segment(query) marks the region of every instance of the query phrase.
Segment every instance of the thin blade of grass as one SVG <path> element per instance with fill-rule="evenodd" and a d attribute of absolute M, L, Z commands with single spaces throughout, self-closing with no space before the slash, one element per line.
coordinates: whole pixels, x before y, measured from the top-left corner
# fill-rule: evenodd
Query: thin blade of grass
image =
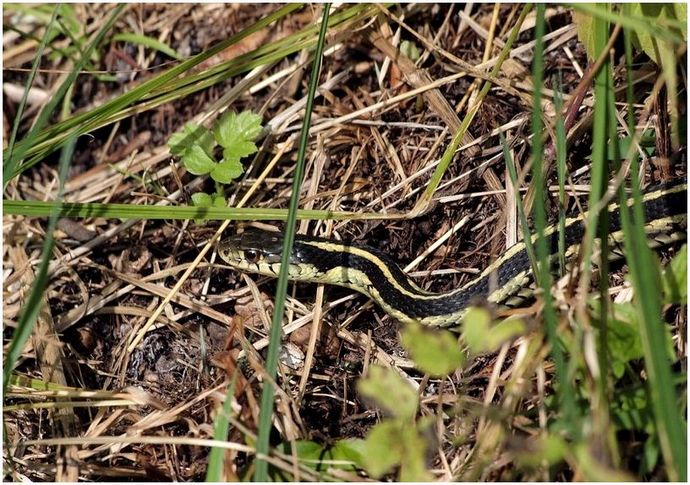
<path fill-rule="evenodd" d="M 535 251 L 537 262 L 535 270 L 535 278 L 541 290 L 541 295 L 544 301 L 543 314 L 547 335 L 556 369 L 556 376 L 559 383 L 558 392 L 558 401 L 562 411 L 562 420 L 572 439 L 579 439 L 581 431 L 577 423 L 576 404 L 573 400 L 574 396 L 570 389 L 570 383 L 568 379 L 567 364 L 557 331 L 557 317 L 554 307 L 551 291 L 552 283 L 550 250 L 548 241 L 544 235 L 547 225 L 545 202 L 546 198 L 543 163 L 542 111 L 541 96 L 543 77 L 543 38 L 545 30 L 544 5 L 539 3 L 536 7 L 537 17 L 535 27 L 535 37 L 536 43 L 533 64 L 533 83 L 534 87 L 532 121 L 532 148 L 531 152 L 532 162 L 532 176 L 535 193 L 533 208 L 536 237 Z"/>
<path fill-rule="evenodd" d="M 667 469 L 668 476 L 671 481 L 687 482 L 687 444 L 686 440 L 687 424 L 683 417 L 684 406 L 680 403 L 681 397 L 677 395 L 672 376 L 671 365 L 667 356 L 662 309 L 660 298 L 661 290 L 658 263 L 647 243 L 647 238 L 644 229 L 644 216 L 636 167 L 632 174 L 633 205 L 629 210 L 625 198 L 621 194 L 621 218 L 624 234 L 624 245 L 630 277 L 635 293 L 634 305 L 637 309 L 637 318 L 644 356 L 645 366 L 648 377 L 647 386 L 655 419 L 656 432 Z M 637 165 L 637 155 L 633 160 L 633 166 Z"/>
<path fill-rule="evenodd" d="M 193 219 L 216 220 L 287 220 L 288 210 L 276 208 L 231 208 L 184 206 L 165 206 L 122 204 L 111 203 L 107 204 L 97 203 L 62 203 L 58 213 L 60 217 L 69 217 L 78 218 L 97 217 L 121 219 L 165 219 L 176 220 Z M 21 215 L 29 217 L 45 217 L 50 216 L 54 203 L 45 201 L 24 201 L 4 200 L 3 205 L 3 215 Z M 390 219 L 390 215 L 375 213 L 361 213 L 321 210 L 311 210 L 299 209 L 297 213 L 298 219 L 363 220 Z"/>
<path fill-rule="evenodd" d="M 289 55 L 304 49 L 312 49 L 316 40 L 308 37 L 313 34 L 314 27 L 306 27 L 296 33 L 198 73 L 193 73 L 182 77 L 178 76 L 210 57 L 208 52 L 200 54 L 173 68 L 177 74 L 170 76 L 170 70 L 145 82 L 147 88 L 143 90 L 141 85 L 89 112 L 80 114 L 43 131 L 36 144 L 28 149 L 27 154 L 32 157 L 24 163 L 24 168 L 31 167 L 61 145 L 68 136 L 85 134 L 134 115 L 143 112 L 222 82 L 234 76 L 282 59 Z M 296 8 L 292 3 L 274 14 L 259 21 L 230 39 L 211 48 L 210 52 L 215 55 L 219 50 L 237 42 L 248 35 L 269 24 L 269 18 L 275 21 Z M 355 5 L 332 17 L 332 22 L 357 22 L 366 16 L 370 7 Z"/>
<path fill-rule="evenodd" d="M 113 41 L 120 41 L 144 46 L 158 51 L 176 60 L 180 60 L 183 58 L 175 50 L 166 44 L 154 38 L 145 35 L 133 33 L 120 33 L 113 36 Z"/>
<path fill-rule="evenodd" d="M 281 268 L 277 283 L 275 303 L 266 361 L 266 370 L 268 377 L 264 382 L 262 391 L 256 449 L 257 454 L 256 467 L 253 481 L 268 482 L 268 462 L 258 456 L 268 456 L 269 448 L 269 438 L 272 422 L 275 390 L 270 382 L 275 382 L 282 329 L 282 322 L 287 292 L 289 262 L 295 234 L 297 210 L 300 192 L 300 185 L 303 178 L 306 152 L 308 143 L 312 109 L 318 81 L 323 50 L 328 24 L 330 4 L 325 2 L 318 40 L 315 51 L 305 110 L 305 115 L 301 135 L 287 219 L 284 230 L 283 252 L 281 256 Z"/>
<path fill-rule="evenodd" d="M 559 192 L 558 242 L 559 276 L 563 276 L 567 270 L 565 255 L 566 251 L 565 238 L 565 221 L 566 217 L 565 184 L 567 176 L 566 153 L 567 155 L 567 142 L 565 124 L 565 120 L 563 116 L 562 84 L 559 79 L 558 89 L 555 90 L 554 104 L 557 115 L 555 132 L 556 138 L 556 155 L 557 177 L 559 188 Z"/>
<path fill-rule="evenodd" d="M 200 63 L 208 59 L 253 33 L 300 7 L 300 4 L 288 4 L 226 40 L 217 44 L 208 50 L 197 55 L 187 60 L 110 101 L 86 113 L 74 116 L 45 130 L 31 138 L 27 137 L 17 144 L 17 153 L 21 148 L 21 156 L 14 155 L 18 159 L 39 153 L 42 157 L 34 158 L 13 172 L 5 173 L 4 177 L 11 179 L 19 174 L 24 169 L 38 162 L 41 158 L 60 145 L 65 137 L 79 135 L 87 132 L 94 126 L 85 126 L 81 129 L 72 129 L 87 121 L 97 121 L 102 120 L 149 94 Z"/>
<path fill-rule="evenodd" d="M 56 227 L 59 216 L 61 202 L 64 185 L 76 143 L 75 139 L 71 139 L 62 151 L 59 164 L 59 180 L 58 199 L 53 204 L 53 209 L 50 216 L 41 254 L 41 261 L 29 296 L 21 311 L 19 321 L 15 330 L 12 335 L 4 361 L 3 390 L 6 394 L 8 384 L 15 364 L 18 360 L 25 345 L 32 332 L 33 327 L 41 309 L 43 294 L 48 282 L 48 270 L 54 245 L 53 233 Z"/>
<path fill-rule="evenodd" d="M 667 357 L 662 313 L 660 277 L 657 261 L 647 243 L 647 237 L 644 231 L 644 212 L 641 200 L 641 191 L 639 183 L 638 153 L 634 152 L 630 167 L 631 173 L 630 180 L 633 202 L 630 209 L 624 191 L 619 191 L 621 222 L 624 234 L 624 244 L 630 277 L 635 293 L 634 304 L 638 311 L 639 330 L 643 349 L 645 366 L 648 374 L 647 388 L 651 399 L 655 422 L 656 433 L 667 468 L 668 478 L 673 481 L 687 482 L 687 425 L 682 410 L 686 407 L 679 404 L 670 363 Z M 628 83 L 627 97 L 628 109 L 628 125 L 632 135 L 635 125 L 633 105 L 634 95 L 631 85 L 633 58 L 630 30 L 624 30 L 624 38 Z"/>
<path fill-rule="evenodd" d="M 14 120 L 6 154 L 3 160 L 3 167 L 4 173 L 10 173 L 14 172 L 16 168 L 17 160 L 13 155 L 16 138 L 26 105 L 29 93 L 34 81 L 36 73 L 48 41 L 59 10 L 59 5 L 56 5 L 51 18 L 46 27 L 45 33 L 41 39 L 27 80 L 25 89 L 19 104 L 16 115 Z"/>
<path fill-rule="evenodd" d="M 623 27 L 634 30 L 646 32 L 652 36 L 662 40 L 678 44 L 682 44 L 684 41 L 683 37 L 678 33 L 686 27 L 682 22 L 675 21 L 671 19 L 666 19 L 666 28 L 661 24 L 651 23 L 648 18 L 638 16 L 629 12 L 622 13 L 613 11 L 609 8 L 610 4 L 604 3 L 600 4 L 590 3 L 578 3 L 576 4 L 570 4 L 569 7 L 599 19 L 607 21 L 613 24 L 619 24 Z"/>
<path fill-rule="evenodd" d="M 411 212 L 412 215 L 416 215 L 426 210 L 447 169 L 454 157 L 455 153 L 480 107 L 483 99 L 493 85 L 492 82 L 487 80 L 483 84 L 474 104 L 463 119 L 461 125 L 443 154 L 440 162 L 431 177 L 427 187 L 416 203 L 414 208 Z M 499 58 L 489 74 L 490 78 L 496 77 L 503 63 L 507 57 L 519 32 L 520 28 L 531 8 L 531 4 L 524 4 L 520 15 L 499 55 Z"/>
<path fill-rule="evenodd" d="M 113 25 L 124 8 L 124 4 L 117 6 L 104 24 L 99 30 L 75 64 L 74 68 L 65 79 L 56 92 L 40 112 L 34 125 L 28 133 L 21 144 L 16 144 L 16 149 L 8 160 L 7 165 L 12 167 L 14 170 L 5 170 L 3 174 L 3 186 L 6 187 L 8 182 L 14 177 L 17 172 L 21 172 L 23 168 L 19 164 L 45 124 L 47 123 L 54 110 L 63 99 L 68 89 L 75 81 L 79 73 L 88 61 L 95 49 L 101 42 L 105 35 Z"/>
<path fill-rule="evenodd" d="M 224 403 L 221 412 L 216 419 L 214 427 L 214 440 L 221 441 L 226 441 L 228 437 L 229 423 L 228 417 L 232 412 L 232 404 L 234 399 L 238 369 L 236 368 L 226 394 Z M 226 450 L 219 447 L 213 447 L 209 454 L 206 478 L 206 482 L 222 482 L 226 478 L 223 474 L 223 464 Z"/>

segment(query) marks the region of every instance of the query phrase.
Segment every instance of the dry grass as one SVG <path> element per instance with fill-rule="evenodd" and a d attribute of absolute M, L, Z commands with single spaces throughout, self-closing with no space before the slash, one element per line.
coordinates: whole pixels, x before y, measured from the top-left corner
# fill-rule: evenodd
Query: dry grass
<path fill-rule="evenodd" d="M 256 429 L 262 362 L 270 322 L 272 282 L 222 269 L 212 246 L 199 264 L 199 250 L 223 227 L 216 222 L 116 220 L 96 219 L 61 221 L 43 309 L 15 373 L 26 378 L 11 385 L 5 397 L 5 480 L 203 480 L 214 421 L 243 348 L 250 366 L 238 382 L 226 457 L 226 479 L 245 479 Z M 329 41 L 320 80 L 300 207 L 389 215 L 381 221 L 301 221 L 298 233 L 342 238 L 380 248 L 406 266 L 424 287 L 443 292 L 469 281 L 518 238 L 514 187 L 509 184 L 498 136 L 503 133 L 520 168 L 527 162 L 532 89 L 530 74 L 534 17 L 528 17 L 518 42 L 478 110 L 473 124 L 427 211 L 409 218 L 446 146 L 475 98 L 521 8 L 509 5 L 418 5 L 388 10 Z M 418 390 L 422 415 L 436 416 L 430 469 L 438 480 L 514 480 L 583 479 L 572 462 L 550 471 L 544 466 L 517 470 L 513 460 L 547 427 L 553 370 L 540 329 L 502 347 L 498 354 L 478 357 L 444 380 L 421 375 L 400 348 L 397 323 L 365 299 L 342 289 L 296 285 L 287 300 L 284 347 L 298 355 L 295 367 L 281 365 L 274 423 L 282 441 L 308 439 L 323 443 L 364 436 L 380 416 L 375 406 L 359 399 L 354 386 L 373 361 L 392 367 Z M 210 186 L 173 163 L 165 142 L 187 121 L 215 119 L 219 106 L 258 111 L 271 129 L 230 200 L 234 206 L 287 207 L 306 93 L 307 56 L 298 55 L 98 130 L 79 140 L 65 192 L 66 201 L 174 205 L 189 204 L 189 194 Z M 552 117 L 554 80 L 561 74 L 565 93 L 583 92 L 583 98 L 564 97 L 578 107 L 570 137 L 568 207 L 586 203 L 592 94 L 581 80 L 587 61 L 568 10 L 547 8 L 545 113 Z M 273 5 L 131 5 L 116 25 L 116 31 L 136 30 L 169 44 L 185 56 L 203 50 L 272 11 Z M 31 283 L 46 225 L 43 219 L 4 216 L 4 338 L 8 340 Z M 102 68 L 118 72 L 118 83 L 99 82 L 92 74 L 79 77 L 75 107 L 85 112 L 150 75 L 170 59 L 142 47 L 113 43 L 102 48 Z M 19 100 L 9 90 L 22 88 L 37 43 L 6 33 L 4 41 L 5 91 L 5 138 Z M 56 191 L 55 163 L 51 157 L 8 184 L 5 199 L 51 200 Z M 320 7 L 312 6 L 252 36 L 210 61 L 209 66 L 290 34 L 320 17 Z M 22 129 L 27 129 L 41 102 L 54 90 L 71 63 L 64 58 L 43 64 Z M 658 75 L 646 63 L 635 67 L 636 86 L 649 94 L 639 107 L 642 121 L 653 126 L 654 81 Z M 273 466 L 303 480 L 319 479 L 319 474 L 277 451 L 268 458 Z M 645 161 L 646 179 L 651 183 L 682 175 L 682 169 L 668 168 L 663 159 Z M 109 6 L 80 4 L 73 8 L 86 25 L 97 25 L 108 12 Z M 421 54 L 418 62 L 398 53 L 401 39 L 414 40 Z M 358 481 L 361 476 L 332 469 L 327 478 Z M 521 311 L 527 320 L 538 322 L 540 309 L 538 304 Z M 678 331 L 677 354 L 685 355 L 684 333 Z M 611 288 L 614 297 L 627 290 L 621 283 Z M 28 378 L 52 383 L 42 390 Z M 685 316 L 671 312 L 683 329 Z M 622 452 L 627 464 L 638 454 Z M 623 462 L 616 470 L 634 470 Z"/>

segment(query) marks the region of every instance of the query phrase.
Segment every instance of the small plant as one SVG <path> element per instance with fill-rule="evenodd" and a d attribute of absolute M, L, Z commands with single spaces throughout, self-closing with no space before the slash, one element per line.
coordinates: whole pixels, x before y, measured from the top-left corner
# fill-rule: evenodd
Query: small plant
<path fill-rule="evenodd" d="M 167 143 L 172 154 L 180 156 L 182 164 L 193 175 L 209 175 L 215 182 L 216 191 L 212 194 L 199 192 L 192 195 L 193 204 L 198 207 L 226 207 L 226 202 L 223 189 L 223 184 L 228 184 L 240 176 L 244 171 L 241 159 L 257 152 L 258 148 L 254 142 L 262 131 L 261 116 L 246 110 L 239 114 L 229 111 L 215 122 L 212 131 L 196 123 L 189 123 L 179 132 L 174 134 Z M 214 154 L 218 146 L 222 147 L 222 159 L 217 161 Z"/>

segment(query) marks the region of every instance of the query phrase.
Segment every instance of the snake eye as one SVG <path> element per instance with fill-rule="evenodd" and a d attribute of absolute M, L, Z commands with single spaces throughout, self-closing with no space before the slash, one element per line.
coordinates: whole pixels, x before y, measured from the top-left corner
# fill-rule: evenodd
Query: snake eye
<path fill-rule="evenodd" d="M 259 259 L 259 255 L 258 251 L 249 249 L 251 250 L 245 250 L 244 252 L 244 256 L 246 260 L 250 263 L 256 263 Z"/>

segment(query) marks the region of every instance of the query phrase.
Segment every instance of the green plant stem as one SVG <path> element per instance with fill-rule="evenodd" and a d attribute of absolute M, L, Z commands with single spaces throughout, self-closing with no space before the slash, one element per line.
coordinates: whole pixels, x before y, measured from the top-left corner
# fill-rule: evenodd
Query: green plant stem
<path fill-rule="evenodd" d="M 77 218 L 97 217 L 121 219 L 168 219 L 175 220 L 196 219 L 219 220 L 287 220 L 287 210 L 275 208 L 229 208 L 185 206 L 168 206 L 150 205 L 86 203 L 62 203 L 58 210 L 59 217 L 72 217 Z M 390 214 L 372 213 L 360 213 L 323 210 L 311 210 L 299 209 L 297 213 L 297 219 L 367 220 L 390 220 Z M 25 201 L 3 200 L 3 215 L 21 215 L 29 217 L 48 217 L 51 213 L 53 203 L 48 201 Z"/>
<path fill-rule="evenodd" d="M 284 231 L 283 251 L 281 257 L 281 268 L 277 284 L 275 304 L 266 361 L 266 367 L 267 379 L 265 379 L 262 391 L 258 431 L 256 447 L 257 457 L 254 481 L 268 482 L 268 462 L 261 457 L 269 455 L 269 437 L 272 426 L 272 421 L 275 391 L 272 384 L 275 380 L 282 329 L 282 322 L 287 291 L 289 260 L 294 240 L 301 181 L 304 174 L 304 162 L 308 145 L 310 122 L 319 74 L 329 17 L 330 4 L 325 3 L 319 36 L 315 51 L 309 88 L 308 92 L 297 160 L 294 176 L 287 220 Z"/>

